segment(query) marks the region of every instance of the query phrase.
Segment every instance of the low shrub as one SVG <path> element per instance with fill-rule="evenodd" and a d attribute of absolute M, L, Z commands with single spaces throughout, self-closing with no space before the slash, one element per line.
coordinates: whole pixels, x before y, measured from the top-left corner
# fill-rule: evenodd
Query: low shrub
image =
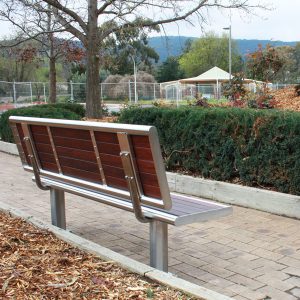
<path fill-rule="evenodd" d="M 169 171 L 180 171 L 188 174 L 199 175 L 209 179 L 241 183 L 247 185 L 272 189 L 282 192 L 300 195 L 300 114 L 296 112 L 282 112 L 270 110 L 263 110 L 228 108 L 193 108 L 176 109 L 168 108 L 150 108 L 144 109 L 138 108 L 124 109 L 118 121 L 122 123 L 153 125 L 157 127 L 160 139 L 164 160 Z"/>
<path fill-rule="evenodd" d="M 40 106 L 41 108 L 45 108 L 46 109 L 49 107 L 59 108 L 68 110 L 73 112 L 80 116 L 82 119 L 85 115 L 85 111 L 86 113 L 84 106 L 80 104 L 74 103 L 57 103 L 53 104 L 48 104 Z"/>
<path fill-rule="evenodd" d="M 78 110 L 80 112 L 77 106 L 74 110 L 73 104 L 71 104 L 74 111 L 66 108 L 69 106 L 57 104 L 51 104 L 49 105 L 42 105 L 26 107 L 9 110 L 3 113 L 0 117 L 0 136 L 2 141 L 9 142 L 13 143 L 14 141 L 12 133 L 9 124 L 9 116 L 26 116 L 31 117 L 50 118 L 61 119 L 80 120 L 82 116 L 74 112 Z"/>

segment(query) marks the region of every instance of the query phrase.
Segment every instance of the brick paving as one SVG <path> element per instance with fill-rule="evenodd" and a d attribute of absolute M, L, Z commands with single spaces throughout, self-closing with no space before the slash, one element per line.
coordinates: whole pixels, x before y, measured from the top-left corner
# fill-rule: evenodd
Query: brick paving
<path fill-rule="evenodd" d="M 233 215 L 218 220 L 179 227 L 169 226 L 169 271 L 189 281 L 206 287 L 237 299 L 274 299 L 278 300 L 293 299 L 300 299 L 300 221 L 250 209 L 234 207 Z M 134 215 L 115 208 L 72 195 L 66 193 L 67 228 L 74 233 L 108 248 L 144 263 L 149 263 L 149 230 L 147 224 L 138 223 L 135 219 Z M 0 152 L 0 201 L 24 211 L 45 221 L 50 223 L 50 214 L 49 193 L 39 190 L 31 180 L 31 174 L 23 171 L 19 158 Z"/>

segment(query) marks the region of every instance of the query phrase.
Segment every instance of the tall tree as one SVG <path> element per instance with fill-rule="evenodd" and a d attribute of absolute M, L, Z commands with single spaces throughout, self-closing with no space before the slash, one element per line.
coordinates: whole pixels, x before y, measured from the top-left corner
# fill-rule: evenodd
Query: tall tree
<path fill-rule="evenodd" d="M 156 79 L 160 82 L 174 81 L 175 80 L 181 79 L 184 77 L 184 73 L 181 69 L 179 63 L 179 59 L 178 57 L 170 56 L 169 58 L 158 67 L 157 72 Z"/>
<path fill-rule="evenodd" d="M 207 10 L 213 7 L 223 9 L 237 9 L 242 10 L 248 13 L 253 13 L 253 9 L 258 8 L 266 8 L 257 0 L 185 0 L 181 1 L 175 0 L 153 0 L 149 1 L 139 0 L 87 0 L 87 7 L 83 7 L 85 3 L 81 1 L 55 0 L 11 0 L 14 4 L 14 8 L 19 1 L 35 8 L 44 4 L 48 4 L 55 18 L 64 28 L 67 31 L 79 39 L 83 44 L 86 49 L 87 73 L 87 86 L 86 105 L 88 117 L 99 117 L 101 113 L 100 106 L 99 72 L 100 58 L 99 51 L 103 48 L 105 39 L 114 34 L 119 33 L 128 28 L 139 28 L 143 29 L 155 26 L 183 20 L 192 21 L 188 18 L 192 15 L 197 15 L 199 20 L 205 21 L 207 17 Z M 7 0 L 0 1 L 6 4 Z"/>
<path fill-rule="evenodd" d="M 37 69 L 42 65 L 42 59 L 37 55 L 38 51 L 34 44 L 27 43 L 21 46 L 19 46 L 12 49 L 5 48 L 1 49 L 0 54 L 0 75 L 3 80 L 10 82 L 17 81 L 17 82 L 30 81 L 35 74 Z"/>
<path fill-rule="evenodd" d="M 68 50 L 73 49 L 70 45 L 72 39 L 60 38 L 59 34 L 60 34 L 66 30 L 60 23 L 56 21 L 49 4 L 39 2 L 37 5 L 33 5 L 32 1 L 25 0 L 21 1 L 8 0 L 6 1 L 0 1 L 0 19 L 8 21 L 14 25 L 18 32 L 18 37 L 0 46 L 5 47 L 18 47 L 22 44 L 25 44 L 29 41 L 36 41 L 36 47 L 38 52 L 42 52 L 42 55 L 47 57 L 49 62 L 49 103 L 56 103 L 56 89 L 57 75 L 56 64 L 59 59 L 68 55 Z"/>
<path fill-rule="evenodd" d="M 262 45 L 258 45 L 258 49 L 252 53 L 248 54 L 247 61 L 247 71 L 250 78 L 262 81 L 269 82 L 278 74 L 283 67 L 285 62 L 285 59 L 282 53 L 279 49 L 268 44 L 264 49 Z"/>
<path fill-rule="evenodd" d="M 228 36 L 225 34 L 221 37 L 212 32 L 206 34 L 201 38 L 194 41 L 190 46 L 187 51 L 182 56 L 179 61 L 181 67 L 184 71 L 186 75 L 191 77 L 196 76 L 202 73 L 215 66 L 225 70 L 229 70 L 228 48 L 229 50 Z M 237 72 L 241 71 L 243 66 L 242 59 L 238 51 L 237 45 L 233 40 L 232 47 L 232 71 Z"/>
<path fill-rule="evenodd" d="M 101 51 L 101 55 L 100 64 L 101 68 L 108 70 L 110 73 L 123 75 L 133 73 L 133 59 L 138 66 L 139 65 L 138 69 L 141 71 L 153 72 L 153 63 L 157 63 L 159 56 L 153 48 L 148 45 L 148 32 L 139 28 L 134 26 L 133 28 L 129 28 L 110 36 L 104 41 L 104 45 Z M 159 26 L 148 27 L 149 32 L 154 31 L 159 32 Z"/>

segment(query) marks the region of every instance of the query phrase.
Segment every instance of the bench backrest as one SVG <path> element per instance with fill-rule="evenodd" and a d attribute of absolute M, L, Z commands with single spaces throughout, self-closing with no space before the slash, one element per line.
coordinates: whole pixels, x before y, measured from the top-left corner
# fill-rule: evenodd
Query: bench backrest
<path fill-rule="evenodd" d="M 130 179 L 134 178 L 141 203 L 152 206 L 167 209 L 171 209 L 171 199 L 163 162 L 156 127 L 148 126 L 121 124 L 64 120 L 35 118 L 27 117 L 14 117 L 10 117 L 10 123 L 23 166 L 26 170 L 33 171 L 32 157 L 35 157 L 40 177 L 47 177 L 102 193 L 111 195 L 132 201 L 132 191 L 129 183 Z"/>

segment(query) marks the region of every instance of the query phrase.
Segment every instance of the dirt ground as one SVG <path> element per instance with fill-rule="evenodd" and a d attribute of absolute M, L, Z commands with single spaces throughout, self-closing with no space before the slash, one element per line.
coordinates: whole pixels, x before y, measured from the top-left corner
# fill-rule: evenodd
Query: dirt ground
<path fill-rule="evenodd" d="M 0 212 L 0 298 L 21 300 L 32 299 L 129 299 L 195 299 L 182 294 L 182 293 L 156 283 L 122 269 L 110 261 L 103 261 L 95 256 L 80 250 L 58 239 L 50 232 L 37 228 L 21 219 L 12 217 Z"/>

